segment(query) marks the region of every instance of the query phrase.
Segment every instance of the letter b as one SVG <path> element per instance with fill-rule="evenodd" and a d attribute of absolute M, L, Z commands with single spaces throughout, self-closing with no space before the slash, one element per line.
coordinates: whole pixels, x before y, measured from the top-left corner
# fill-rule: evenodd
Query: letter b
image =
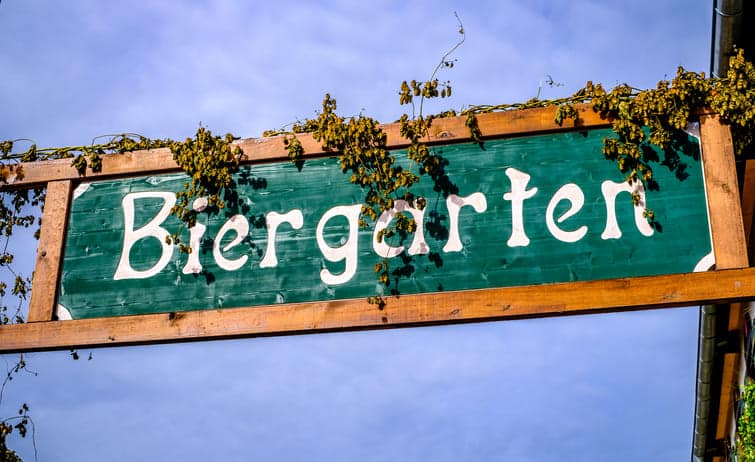
<path fill-rule="evenodd" d="M 122 252 L 118 266 L 113 278 L 114 280 L 129 279 L 142 279 L 150 277 L 160 272 L 169 262 L 173 253 L 173 245 L 166 242 L 169 232 L 160 226 L 168 216 L 177 199 L 173 192 L 139 192 L 127 194 L 122 201 L 124 216 L 124 236 Z M 147 270 L 134 270 L 130 263 L 130 254 L 133 246 L 137 241 L 149 237 L 157 238 L 161 245 L 161 256 L 157 263 Z M 134 230 L 135 200 L 145 198 L 154 198 L 163 199 L 163 205 L 159 212 L 149 222 L 139 229 Z"/>

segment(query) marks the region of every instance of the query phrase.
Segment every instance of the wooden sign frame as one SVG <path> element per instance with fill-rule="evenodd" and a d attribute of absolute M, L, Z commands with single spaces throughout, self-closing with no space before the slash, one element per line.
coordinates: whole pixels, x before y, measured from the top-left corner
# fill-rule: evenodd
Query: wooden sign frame
<path fill-rule="evenodd" d="M 386 308 L 381 310 L 361 299 L 177 312 L 165 307 L 165 313 L 75 320 L 53 320 L 66 226 L 73 188 L 79 181 L 172 172 L 179 170 L 168 148 L 105 156 L 101 172 L 81 176 L 66 159 L 4 167 L 9 181 L 2 189 L 46 186 L 48 191 L 37 257 L 27 323 L 0 326 L 0 353 L 33 351 L 278 335 L 500 320 L 733 302 L 755 299 L 755 268 L 749 268 L 732 143 L 728 127 L 720 123 L 716 115 L 700 114 L 701 148 L 716 266 L 715 271 L 658 276 L 408 295 L 390 298 Z M 586 106 L 579 106 L 579 123 L 566 122 L 563 127 L 554 123 L 555 107 L 478 115 L 478 123 L 484 139 L 606 127 L 611 124 Z M 245 164 L 287 160 L 282 136 L 268 139 L 240 141 Z M 435 120 L 429 143 L 443 143 L 469 141 L 469 133 L 464 116 Z M 329 156 L 310 135 L 299 135 L 307 158 Z M 390 150 L 405 147 L 409 141 L 400 137 L 398 124 L 384 125 Z"/>

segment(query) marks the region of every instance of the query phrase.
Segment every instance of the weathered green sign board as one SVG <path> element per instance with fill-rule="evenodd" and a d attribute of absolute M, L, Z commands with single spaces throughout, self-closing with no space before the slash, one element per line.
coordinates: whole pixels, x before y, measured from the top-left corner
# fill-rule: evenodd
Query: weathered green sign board
<path fill-rule="evenodd" d="M 709 268 L 713 258 L 698 140 L 692 136 L 665 165 L 657 164 L 653 172 L 661 187 L 657 190 L 636 189 L 655 213 L 656 225 L 651 226 L 631 200 L 631 189 L 614 165 L 601 157 L 601 142 L 610 130 L 593 130 L 487 141 L 483 149 L 472 143 L 436 147 L 448 162 L 447 170 L 453 193 L 445 195 L 434 190 L 434 182 L 427 177 L 412 191 L 428 199 L 423 212 L 397 201 L 395 211 L 411 214 L 422 226 L 403 241 L 376 242 L 378 231 L 390 225 L 391 213 L 364 230 L 357 225 L 363 193 L 359 187 L 350 184 L 334 158 L 309 159 L 301 172 L 289 163 L 246 166 L 236 176 L 238 203 L 221 210 L 206 209 L 201 199 L 194 204 L 199 213 L 198 225 L 187 231 L 169 212 L 186 177 L 176 174 L 86 183 L 75 189 L 66 239 L 58 299 L 60 317 L 84 318 L 356 298 L 362 298 L 395 289 L 404 294 L 682 273 Z M 378 283 L 373 267 L 385 256 L 397 274 L 389 290 Z M 187 256 L 164 239 L 178 230 L 195 250 Z"/>

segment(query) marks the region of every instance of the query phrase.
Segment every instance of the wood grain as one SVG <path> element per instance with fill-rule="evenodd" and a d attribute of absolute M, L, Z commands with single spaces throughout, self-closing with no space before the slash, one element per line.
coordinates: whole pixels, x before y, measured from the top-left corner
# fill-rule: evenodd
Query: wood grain
<path fill-rule="evenodd" d="M 732 139 L 728 126 L 722 124 L 717 115 L 703 115 L 700 119 L 701 144 L 712 237 L 717 269 L 739 268 L 748 267 L 748 254 L 741 200 L 739 192 Z M 721 389 L 716 426 L 716 439 L 722 440 L 732 433 L 736 390 L 740 381 L 739 368 L 741 353 L 727 353 L 724 358 L 724 365 L 721 380 Z M 741 303 L 731 303 L 729 307 L 728 329 L 730 338 L 739 338 L 739 352 L 742 348 L 743 336 L 743 312 Z"/>
<path fill-rule="evenodd" d="M 728 127 L 720 123 L 718 116 L 705 115 L 700 118 L 701 145 L 706 186 L 708 196 L 710 221 L 716 264 L 718 269 L 739 268 L 748 266 L 747 252 L 740 199 L 732 140 Z"/>
<path fill-rule="evenodd" d="M 389 299 L 386 309 L 380 310 L 363 299 L 200 311 L 34 323 L 0 326 L 0 352 L 11 352 L 82 348 L 198 340 L 354 330 L 529 318 L 629 310 L 639 310 L 755 299 L 755 268 L 747 268 L 684 274 L 571 283 L 413 295 Z"/>
<path fill-rule="evenodd" d="M 102 156 L 102 171 L 97 173 L 89 171 L 83 176 L 72 166 L 70 159 L 65 159 L 0 166 L 0 175 L 7 175 L 7 183 L 0 185 L 0 189 L 27 188 L 42 185 L 50 181 L 90 178 L 106 178 L 139 175 L 149 173 L 163 173 L 179 170 L 168 148 Z M 484 138 L 494 138 L 609 126 L 610 122 L 602 118 L 587 105 L 578 105 L 579 121 L 566 120 L 561 127 L 554 120 L 557 109 L 552 107 L 482 114 L 478 115 L 478 124 Z M 289 161 L 283 136 L 242 140 L 238 142 L 244 152 L 242 162 L 249 163 L 279 161 Z M 470 141 L 469 129 L 465 125 L 466 117 L 439 118 L 434 121 L 427 141 L 431 144 Z M 320 144 L 309 134 L 299 134 L 298 138 L 304 149 L 304 158 L 328 156 L 334 153 L 323 150 Z M 399 135 L 399 123 L 381 125 L 387 135 L 387 142 L 390 149 L 398 149 L 408 145 L 408 140 Z"/>
<path fill-rule="evenodd" d="M 66 224 L 71 201 L 72 181 L 65 180 L 52 182 L 48 184 L 36 260 L 27 322 L 52 321 L 62 256 Z"/>
<path fill-rule="evenodd" d="M 737 382 L 738 374 L 738 366 L 740 363 L 739 353 L 732 352 L 723 354 L 723 363 L 722 380 L 720 392 L 720 406 L 727 406 L 725 407 L 720 407 L 715 430 L 716 440 L 727 440 L 734 424 L 734 408 L 738 386 Z"/>

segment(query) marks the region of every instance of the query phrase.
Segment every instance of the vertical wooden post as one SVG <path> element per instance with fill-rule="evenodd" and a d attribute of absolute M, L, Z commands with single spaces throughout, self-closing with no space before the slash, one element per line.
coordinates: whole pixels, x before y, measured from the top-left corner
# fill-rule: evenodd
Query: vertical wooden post
<path fill-rule="evenodd" d="M 701 144 L 706 186 L 708 197 L 711 231 L 717 269 L 743 268 L 748 266 L 748 254 L 734 156 L 733 144 L 729 128 L 721 124 L 718 115 L 702 115 L 700 121 Z M 738 351 L 724 354 L 719 407 L 716 431 L 716 440 L 725 440 L 733 432 L 735 399 L 740 377 L 740 354 Z M 741 349 L 743 314 L 742 303 L 730 304 L 728 330 L 732 338 L 738 335 Z"/>
<path fill-rule="evenodd" d="M 29 312 L 26 322 L 52 321 L 56 300 L 57 285 L 58 285 L 66 223 L 71 200 L 72 183 L 69 179 L 62 181 L 53 181 L 48 183 L 40 233 L 40 237 L 33 280 L 33 288 L 29 305 Z"/>
<path fill-rule="evenodd" d="M 711 230 L 716 263 L 716 269 L 725 269 L 748 267 L 747 251 L 734 155 L 732 140 L 728 126 L 722 125 L 716 115 L 702 115 L 700 122 L 701 142 L 705 180 L 708 198 Z"/>

